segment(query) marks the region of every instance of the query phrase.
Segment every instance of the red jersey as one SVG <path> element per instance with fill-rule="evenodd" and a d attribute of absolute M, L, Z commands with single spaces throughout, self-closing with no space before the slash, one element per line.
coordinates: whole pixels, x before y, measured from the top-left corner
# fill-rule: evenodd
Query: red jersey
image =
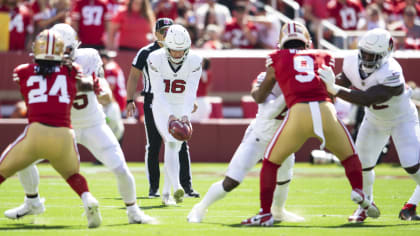
<path fill-rule="evenodd" d="M 122 70 L 118 64 L 114 61 L 107 63 L 105 66 L 105 78 L 108 82 L 113 93 L 113 95 L 115 99 L 119 105 L 121 111 L 125 110 L 126 104 L 126 100 L 127 94 L 125 86 L 125 81 L 124 74 Z"/>
<path fill-rule="evenodd" d="M 74 7 L 71 14 L 72 21 L 79 21 L 79 26 L 78 33 L 80 40 L 82 44 L 97 45 L 104 45 L 103 40 L 105 29 L 106 22 L 111 19 L 111 15 L 108 11 L 107 4 L 107 0 L 78 0 L 74 3 Z"/>
<path fill-rule="evenodd" d="M 294 104 L 303 102 L 316 101 L 331 101 L 327 92 L 326 87 L 322 80 L 317 74 L 317 70 L 323 65 L 334 67 L 334 59 L 328 52 L 320 50 L 301 50 L 289 49 L 287 50 L 279 50 L 269 55 L 273 63 L 270 65 L 274 68 L 276 79 L 284 95 L 288 109 L 290 109 Z"/>
<path fill-rule="evenodd" d="M 26 35 L 33 33 L 32 18 L 30 11 L 26 7 L 22 6 L 18 6 L 13 9 L 10 9 L 4 5 L 0 8 L 0 12 L 8 12 L 10 17 L 9 26 L 9 50 L 25 50 L 25 45 Z"/>
<path fill-rule="evenodd" d="M 157 12 L 155 12 L 156 18 L 156 19 L 163 18 L 169 18 L 173 20 L 175 20 L 178 16 L 178 9 L 177 2 L 169 0 L 168 1 L 160 3 L 157 3 L 163 5 L 161 9 Z"/>
<path fill-rule="evenodd" d="M 38 1 L 32 1 L 29 5 L 33 15 L 33 18 L 34 22 L 37 22 L 41 20 L 46 20 L 52 17 L 50 6 L 48 4 L 46 7 L 43 11 L 41 11 Z"/>
<path fill-rule="evenodd" d="M 212 79 L 212 75 L 211 71 L 207 70 L 204 70 L 200 79 L 199 84 L 197 91 L 197 97 L 200 97 L 207 96 L 208 92 L 208 88 L 210 83 L 211 83 Z"/>
<path fill-rule="evenodd" d="M 54 73 L 45 77 L 36 73 L 37 64 L 24 64 L 15 68 L 13 74 L 14 81 L 18 82 L 20 86 L 20 91 L 24 98 L 28 111 L 28 117 L 29 123 L 38 122 L 59 127 L 67 127 L 71 128 L 70 112 L 76 92 L 76 80 L 81 77 L 81 70 L 75 64 L 70 72 L 67 66 L 57 66 Z"/>
<path fill-rule="evenodd" d="M 358 21 L 362 16 L 364 10 L 362 5 L 361 5 L 360 1 L 354 0 L 347 0 L 345 4 L 340 3 L 336 0 L 333 0 L 329 2 L 327 7 L 330 15 L 330 18 L 334 19 L 336 25 L 342 29 L 347 30 L 356 30 Z"/>
<path fill-rule="evenodd" d="M 225 32 L 223 36 L 225 40 L 231 42 L 232 46 L 235 48 L 242 48 L 246 49 L 246 48 L 250 49 L 255 47 L 256 46 L 250 43 L 243 33 L 241 27 L 237 22 L 236 18 L 233 18 L 231 22 L 226 24 L 225 28 Z M 256 38 L 258 34 L 258 31 L 256 27 L 253 23 L 249 22 L 248 21 L 247 26 L 247 27 Z"/>

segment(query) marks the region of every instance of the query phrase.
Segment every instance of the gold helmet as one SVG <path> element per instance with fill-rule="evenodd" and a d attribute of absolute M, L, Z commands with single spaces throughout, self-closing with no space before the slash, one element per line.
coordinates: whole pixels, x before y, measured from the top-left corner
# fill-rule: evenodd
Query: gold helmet
<path fill-rule="evenodd" d="M 297 40 L 302 41 L 305 45 L 306 49 L 311 47 L 311 39 L 308 31 L 306 27 L 302 24 L 296 21 L 290 21 L 283 25 L 282 29 L 281 29 L 279 41 L 278 46 L 281 50 L 282 49 L 285 43 L 292 40 Z"/>
<path fill-rule="evenodd" d="M 34 56 L 36 60 L 57 61 L 62 61 L 64 53 L 64 43 L 60 36 L 52 31 L 48 30 L 44 30 L 38 34 L 36 38 L 32 48 Z"/>

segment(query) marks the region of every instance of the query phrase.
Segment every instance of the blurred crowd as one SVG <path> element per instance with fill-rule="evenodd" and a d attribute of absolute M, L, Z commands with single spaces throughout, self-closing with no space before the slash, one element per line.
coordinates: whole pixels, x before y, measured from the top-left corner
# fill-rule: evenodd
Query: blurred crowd
<path fill-rule="evenodd" d="M 278 15 L 268 10 L 267 5 L 292 19 L 300 18 L 310 29 L 314 43 L 314 48 L 318 47 L 317 40 L 317 34 L 323 33 L 323 37 L 338 45 L 330 31 L 318 31 L 321 20 L 326 19 L 343 30 L 368 30 L 378 27 L 405 33 L 405 37 L 398 39 L 396 43 L 397 49 L 420 49 L 420 1 L 416 0 L 300 0 L 296 1 L 300 7 L 297 11 L 281 0 L 127 0 L 0 0 L 0 50 L 28 50 L 34 35 L 46 28 L 50 27 L 56 23 L 67 23 L 72 25 L 77 31 L 83 47 L 91 47 L 99 49 L 120 50 L 131 50 L 135 51 L 153 41 L 153 27 L 157 18 L 168 17 L 185 26 L 189 30 L 194 48 L 217 49 L 240 48 L 263 48 L 270 49 L 276 47 L 281 25 Z"/>

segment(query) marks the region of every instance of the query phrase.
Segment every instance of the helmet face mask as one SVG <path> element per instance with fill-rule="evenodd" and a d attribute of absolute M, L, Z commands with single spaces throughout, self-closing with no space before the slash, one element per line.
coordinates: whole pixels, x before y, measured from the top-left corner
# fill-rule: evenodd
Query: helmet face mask
<path fill-rule="evenodd" d="M 166 33 L 164 44 L 165 49 L 167 56 L 169 60 L 170 61 L 176 64 L 182 63 L 184 61 L 188 54 L 191 46 L 191 40 L 188 32 L 183 26 L 175 24 L 169 27 Z M 174 58 L 176 57 L 172 56 L 171 51 L 183 51 L 183 55 L 180 57 Z"/>
<path fill-rule="evenodd" d="M 381 29 L 374 29 L 367 32 L 360 40 L 358 45 L 359 51 L 358 56 L 359 60 L 359 64 L 362 71 L 369 74 L 380 68 L 388 59 L 392 51 L 393 47 L 393 41 L 391 36 L 389 32 L 385 30 Z"/>

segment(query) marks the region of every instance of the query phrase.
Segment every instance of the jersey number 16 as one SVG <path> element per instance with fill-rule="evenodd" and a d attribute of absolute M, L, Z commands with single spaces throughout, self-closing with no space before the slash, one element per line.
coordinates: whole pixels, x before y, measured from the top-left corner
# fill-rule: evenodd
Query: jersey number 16
<path fill-rule="evenodd" d="M 171 80 L 164 80 L 165 86 L 165 92 L 168 93 L 183 93 L 185 90 L 186 81 L 182 80 L 173 80 L 171 83 Z"/>

